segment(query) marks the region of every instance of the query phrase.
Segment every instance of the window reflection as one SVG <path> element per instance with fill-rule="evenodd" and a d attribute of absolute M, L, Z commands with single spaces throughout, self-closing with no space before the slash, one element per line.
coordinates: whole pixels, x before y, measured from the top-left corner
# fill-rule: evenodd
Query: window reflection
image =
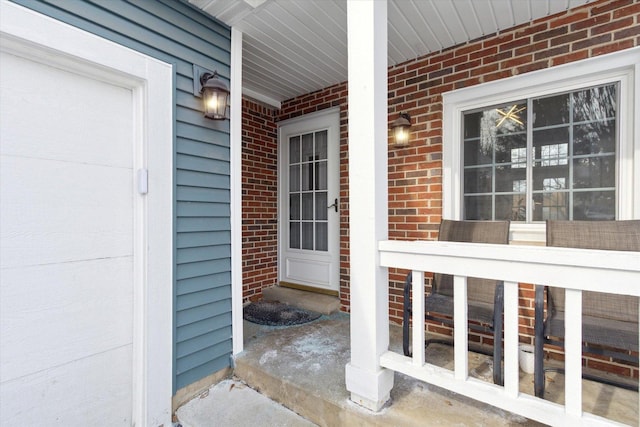
<path fill-rule="evenodd" d="M 527 162 L 526 153 L 526 148 L 515 148 L 511 150 L 511 158 L 512 168 L 526 168 L 526 160 Z"/>
<path fill-rule="evenodd" d="M 568 144 L 554 144 L 550 145 L 545 145 L 541 147 L 541 166 L 549 166 L 566 165 L 568 162 L 567 158 L 568 154 Z"/>

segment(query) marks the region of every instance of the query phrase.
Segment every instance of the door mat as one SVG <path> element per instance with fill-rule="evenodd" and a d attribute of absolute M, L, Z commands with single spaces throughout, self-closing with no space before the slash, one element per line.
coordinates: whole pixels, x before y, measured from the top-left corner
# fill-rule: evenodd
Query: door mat
<path fill-rule="evenodd" d="M 287 326 L 303 324 L 317 319 L 322 315 L 319 313 L 295 307 L 276 301 L 267 301 L 261 300 L 247 305 L 243 310 L 243 315 L 244 319 L 256 324 L 272 326 Z"/>

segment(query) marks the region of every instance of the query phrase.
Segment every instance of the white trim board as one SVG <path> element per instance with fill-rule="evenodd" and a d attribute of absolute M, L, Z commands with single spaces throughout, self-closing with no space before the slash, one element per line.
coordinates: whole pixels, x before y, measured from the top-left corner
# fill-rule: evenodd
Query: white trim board
<path fill-rule="evenodd" d="M 243 289 L 242 266 L 242 90 L 242 32 L 232 27 L 231 32 L 231 89 L 230 148 L 231 202 L 230 212 L 231 218 L 231 245 L 232 249 L 231 260 L 232 290 L 232 328 L 233 356 L 243 351 Z"/>
<path fill-rule="evenodd" d="M 149 170 L 149 194 L 136 196 L 134 203 L 136 214 L 137 246 L 134 250 L 142 260 L 140 268 L 133 270 L 140 288 L 135 290 L 134 313 L 138 314 L 134 320 L 134 382 L 133 425 L 171 425 L 172 369 L 172 328 L 173 306 L 172 272 L 173 268 L 171 223 L 173 219 L 172 197 L 173 179 L 172 153 L 173 149 L 173 66 L 10 2 L 1 0 L 0 33 L 3 49 L 81 74 L 88 75 L 132 90 L 135 105 L 134 118 L 139 149 L 134 154 L 135 167 Z"/>

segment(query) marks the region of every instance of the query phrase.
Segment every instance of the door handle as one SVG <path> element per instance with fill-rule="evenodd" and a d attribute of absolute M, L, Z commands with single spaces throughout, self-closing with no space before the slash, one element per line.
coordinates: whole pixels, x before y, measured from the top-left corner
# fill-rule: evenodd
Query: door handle
<path fill-rule="evenodd" d="M 333 204 L 327 207 L 327 209 L 334 208 L 336 213 L 337 211 L 338 213 L 338 200 L 337 198 L 335 199 Z"/>

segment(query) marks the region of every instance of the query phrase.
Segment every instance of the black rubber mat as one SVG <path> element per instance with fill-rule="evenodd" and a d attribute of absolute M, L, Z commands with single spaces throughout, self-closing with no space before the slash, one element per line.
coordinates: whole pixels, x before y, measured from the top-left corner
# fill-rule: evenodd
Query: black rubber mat
<path fill-rule="evenodd" d="M 315 312 L 299 308 L 275 301 L 259 301 L 250 304 L 244 307 L 243 314 L 244 319 L 257 324 L 272 326 L 286 326 L 302 324 L 312 321 L 320 317 L 320 313 Z"/>

